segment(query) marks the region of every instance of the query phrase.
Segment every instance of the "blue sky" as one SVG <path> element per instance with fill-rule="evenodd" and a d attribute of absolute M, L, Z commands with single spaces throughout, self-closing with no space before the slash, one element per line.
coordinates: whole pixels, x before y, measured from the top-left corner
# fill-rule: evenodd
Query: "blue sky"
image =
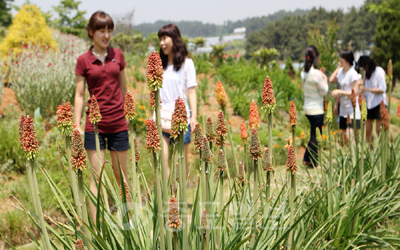
<path fill-rule="evenodd" d="M 135 11 L 133 20 L 136 25 L 145 22 L 153 22 L 157 20 L 162 20 L 179 21 L 183 20 L 194 21 L 200 21 L 218 24 L 222 24 L 228 20 L 234 21 L 250 17 L 268 15 L 280 10 L 292 11 L 296 9 L 308 9 L 321 6 L 329 10 L 342 8 L 345 12 L 352 6 L 361 7 L 365 0 L 340 0 L 332 1 L 310 0 L 280 0 L 276 1 L 266 0 L 167 0 L 135 0 L 127 1 L 109 0 L 105 1 L 93 0 L 81 0 L 80 9 L 87 11 L 86 18 L 89 18 L 91 14 L 98 10 L 102 10 L 110 14 L 114 17 L 123 15 L 133 10 Z M 51 6 L 58 5 L 60 0 L 30 0 L 31 3 L 35 4 L 44 11 L 52 10 Z M 14 0 L 13 4 L 19 6 L 25 3 L 27 0 Z"/>

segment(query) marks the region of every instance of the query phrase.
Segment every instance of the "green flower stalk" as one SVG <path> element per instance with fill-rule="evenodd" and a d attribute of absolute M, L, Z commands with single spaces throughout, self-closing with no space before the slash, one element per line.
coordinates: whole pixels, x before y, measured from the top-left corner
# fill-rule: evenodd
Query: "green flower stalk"
<path fill-rule="evenodd" d="M 316 130 L 316 138 L 318 145 L 318 156 L 319 164 L 321 171 L 321 186 L 322 188 L 325 187 L 324 180 L 324 175 L 322 157 L 322 136 L 321 131 L 319 127 L 317 127 Z"/>
<path fill-rule="evenodd" d="M 365 139 L 365 123 L 367 119 L 367 113 L 366 100 L 361 100 L 361 106 L 360 104 L 361 110 L 361 158 L 359 168 L 359 192 L 362 192 L 363 186 L 363 180 L 362 180 L 364 173 L 364 159 Z M 362 99 L 362 95 L 360 92 L 359 99 L 359 103 L 360 101 L 360 96 Z"/>
<path fill-rule="evenodd" d="M 147 69 L 147 74 L 146 76 L 148 84 L 149 89 L 153 89 L 156 91 L 161 88 L 162 88 L 163 80 L 163 76 L 164 70 L 163 72 L 162 62 L 158 52 L 154 51 L 149 55 Z"/>
<path fill-rule="evenodd" d="M 209 147 L 208 139 L 204 136 L 202 140 L 203 144 L 203 148 L 201 158 L 200 160 L 203 162 L 203 167 L 201 168 L 202 174 L 202 182 L 203 189 L 202 187 L 203 202 L 208 210 L 209 211 L 211 211 L 210 199 L 211 195 L 210 193 L 209 174 L 209 163 L 212 161 L 213 155 Z"/>
<path fill-rule="evenodd" d="M 290 203 L 290 226 L 293 227 L 294 219 L 294 201 L 295 197 L 296 181 L 296 177 L 295 173 L 296 173 L 298 168 L 293 147 L 293 145 L 289 145 L 288 149 L 287 164 L 286 162 L 287 171 L 291 171 L 291 182 Z M 292 229 L 289 235 L 289 243 L 290 249 L 295 249 L 294 234 Z"/>
<path fill-rule="evenodd" d="M 28 176 L 28 180 L 31 184 L 30 188 L 32 196 L 33 203 L 35 207 L 35 211 L 39 218 L 39 223 L 41 235 L 43 239 L 44 249 L 46 250 L 50 250 L 52 249 L 49 237 L 47 231 L 42 209 L 41 204 L 37 178 L 36 173 L 36 167 L 34 161 L 38 154 L 38 149 L 39 145 L 37 140 L 32 117 L 28 116 L 21 116 L 20 121 L 20 127 L 21 135 L 20 142 L 26 158 L 29 163 L 29 167 L 27 172 Z"/>
<path fill-rule="evenodd" d="M 91 233 L 88 227 L 90 226 L 88 216 L 86 201 L 86 196 L 83 177 L 83 170 L 86 170 L 87 167 L 86 162 L 86 156 L 85 152 L 84 145 L 80 131 L 78 129 L 74 129 L 72 136 L 71 145 L 71 159 L 72 169 L 77 172 L 78 177 L 79 207 L 81 210 L 83 220 L 86 224 L 84 228 L 85 233 L 88 238 L 91 239 Z M 87 245 L 89 249 L 93 249 L 92 245 L 87 243 L 85 239 L 85 245 Z"/>
<path fill-rule="evenodd" d="M 263 170 L 266 171 L 266 196 L 266 200 L 267 204 L 264 208 L 264 217 L 267 218 L 268 218 L 269 206 L 269 202 L 271 191 L 271 175 L 273 172 L 274 171 L 272 161 L 272 157 L 269 148 L 265 148 L 265 149 L 262 156 Z"/>
<path fill-rule="evenodd" d="M 246 128 L 246 124 L 244 120 L 243 120 L 240 126 L 240 134 L 243 145 L 244 150 L 245 154 L 245 166 L 248 167 L 248 162 L 247 151 L 247 147 L 248 133 Z"/>
<path fill-rule="evenodd" d="M 178 165 L 180 175 L 179 179 L 181 205 L 182 207 L 181 211 L 188 211 L 187 202 L 187 177 L 185 160 L 184 155 L 184 132 L 188 130 L 188 119 L 186 110 L 185 103 L 182 98 L 178 98 L 175 103 L 174 111 L 172 115 L 171 128 L 171 136 L 179 141 L 178 148 Z M 182 240 L 183 242 L 183 247 L 184 249 L 188 248 L 188 240 L 187 227 L 182 230 L 183 234 Z M 184 224 L 188 225 L 187 217 L 186 213 L 181 216 L 185 219 Z M 167 190 L 166 181 L 165 183 L 164 190 Z"/>
<path fill-rule="evenodd" d="M 160 238 L 160 249 L 165 249 L 164 232 L 164 220 L 162 212 L 163 201 L 162 197 L 160 181 L 159 172 L 159 166 L 157 154 L 161 149 L 161 143 L 160 138 L 155 121 L 149 119 L 146 127 L 147 133 L 146 139 L 147 149 L 149 153 L 152 153 L 155 176 L 156 190 L 158 210 L 158 218 Z M 171 243 L 172 246 L 172 240 Z"/>
<path fill-rule="evenodd" d="M 326 116 L 326 120 L 328 133 L 328 137 L 329 155 L 329 160 L 328 171 L 329 175 L 328 180 L 329 180 L 328 185 L 328 190 L 331 190 L 333 181 L 332 179 L 333 175 L 332 170 L 332 149 L 331 132 L 330 130 L 333 117 L 332 106 L 332 102 L 329 102 L 328 104 Z M 332 192 L 329 192 L 328 197 L 328 211 L 330 217 L 333 213 L 333 196 Z"/>
<path fill-rule="evenodd" d="M 256 212 L 258 210 L 256 205 L 256 201 L 258 194 L 258 158 L 261 158 L 261 147 L 260 142 L 258 136 L 257 129 L 253 128 L 251 132 L 250 153 L 250 155 L 253 159 L 253 163 L 254 177 L 253 196 L 252 200 L 253 200 L 253 212 L 252 216 L 254 216 L 253 220 L 252 231 L 252 235 L 255 237 L 252 237 L 250 244 L 251 248 L 254 246 L 257 233 L 257 228 L 256 223 L 257 219 Z"/>
<path fill-rule="evenodd" d="M 388 90 L 389 94 L 388 103 L 388 110 L 390 113 L 391 101 L 392 84 L 392 82 L 393 76 L 392 78 L 393 72 L 392 65 L 392 61 L 391 59 L 388 61 L 387 72 L 389 78 L 388 83 Z"/>

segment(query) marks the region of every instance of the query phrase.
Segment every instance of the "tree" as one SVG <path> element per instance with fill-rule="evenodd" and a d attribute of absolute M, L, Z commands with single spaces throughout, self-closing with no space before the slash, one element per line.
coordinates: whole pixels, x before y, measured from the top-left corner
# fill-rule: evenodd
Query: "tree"
<path fill-rule="evenodd" d="M 377 5 L 371 5 L 370 10 L 380 13 L 380 16 L 377 23 L 375 36 L 374 37 L 375 44 L 372 49 L 372 56 L 382 67 L 386 69 L 388 61 L 392 58 L 393 68 L 393 88 L 396 81 L 400 76 L 400 46 L 399 48 L 400 40 L 400 0 L 389 0 Z"/>
<path fill-rule="evenodd" d="M 197 37 L 193 39 L 191 39 L 191 42 L 195 44 L 196 48 L 196 49 L 200 47 L 204 47 L 205 43 L 205 38 L 203 37 Z"/>
<path fill-rule="evenodd" d="M 120 16 L 113 17 L 113 18 L 115 22 L 115 26 L 113 32 L 113 34 L 117 35 L 121 33 L 122 33 L 129 36 L 130 35 L 132 35 L 134 31 L 133 29 L 134 25 L 133 20 L 134 15 L 134 11 L 133 9 Z"/>
<path fill-rule="evenodd" d="M 58 29 L 63 33 L 73 34 L 74 35 L 84 37 L 86 36 L 85 27 L 86 29 L 86 20 L 84 17 L 87 11 L 80 11 L 78 8 L 81 2 L 72 0 L 62 0 L 58 6 L 53 6 L 54 11 L 58 14 L 58 18 L 52 22 L 52 26 Z"/>
<path fill-rule="evenodd" d="M 279 54 L 278 50 L 274 48 L 266 49 L 268 48 L 261 48 L 251 55 L 259 59 L 259 67 L 265 70 L 269 67 L 270 64 L 274 62 L 274 60 Z"/>
<path fill-rule="evenodd" d="M 338 59 L 337 51 L 338 49 L 336 45 L 338 31 L 339 27 L 335 18 L 327 25 L 325 34 L 321 34 L 320 30 L 319 28 L 313 29 L 309 29 L 307 33 L 307 42 L 309 45 L 313 45 L 317 47 L 319 51 L 320 55 L 320 65 L 326 68 L 327 73 L 332 72 L 337 67 Z"/>
<path fill-rule="evenodd" d="M 10 10 L 11 12 L 10 4 L 8 4 L 14 0 L 0 0 L 0 26 L 4 26 L 2 27 L 8 26 L 11 24 L 12 16 Z"/>
<path fill-rule="evenodd" d="M 218 66 L 222 65 L 223 61 L 223 57 L 225 48 L 227 46 L 224 44 L 220 44 L 222 45 L 216 45 L 212 46 L 212 52 L 210 53 L 210 57 L 213 58 L 213 57 L 217 59 L 217 66 Z"/>
<path fill-rule="evenodd" d="M 45 48 L 56 48 L 58 43 L 52 38 L 52 34 L 48 27 L 42 14 L 38 8 L 34 5 L 23 5 L 19 12 L 15 16 L 9 29 L 9 32 L 0 45 L 0 53 L 7 54 L 9 49 L 13 49 L 13 54 L 15 55 L 23 49 L 23 47 L 29 44 L 41 44 Z"/>

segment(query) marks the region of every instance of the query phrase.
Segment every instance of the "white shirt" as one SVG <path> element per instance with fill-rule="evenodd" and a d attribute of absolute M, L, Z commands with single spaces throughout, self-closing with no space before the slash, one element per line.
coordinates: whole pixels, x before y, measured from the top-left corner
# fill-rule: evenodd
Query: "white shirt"
<path fill-rule="evenodd" d="M 365 88 L 378 88 L 382 90 L 384 92 L 381 94 L 377 94 L 370 92 L 364 92 L 365 100 L 366 98 L 367 109 L 372 109 L 379 105 L 382 100 L 383 100 L 385 105 L 387 105 L 386 94 L 386 89 L 385 72 L 381 67 L 377 66 L 375 70 L 372 74 L 369 80 L 365 78 L 365 72 L 364 74 L 364 78 Z"/>
<path fill-rule="evenodd" d="M 342 90 L 351 92 L 352 88 L 352 82 L 359 80 L 362 76 L 356 72 L 354 68 L 350 68 L 347 72 L 343 72 L 343 68 L 340 68 L 337 75 L 338 83 L 338 87 Z M 340 116 L 345 118 L 349 115 L 352 120 L 353 118 L 353 107 L 351 102 L 351 98 L 346 96 L 341 96 L 340 99 Z M 358 96 L 356 92 L 356 118 L 357 120 L 361 119 L 361 115 L 360 108 L 358 102 Z"/>
<path fill-rule="evenodd" d="M 171 113 L 174 111 L 175 101 L 179 96 L 184 100 L 188 118 L 188 125 L 190 121 L 190 110 L 188 105 L 186 91 L 187 93 L 188 88 L 197 86 L 196 76 L 196 72 L 194 64 L 192 59 L 186 58 L 179 71 L 175 71 L 173 65 L 168 65 L 164 71 L 163 78 L 163 85 L 160 90 L 161 108 L 170 111 Z M 184 80 L 182 83 L 182 70 L 184 70 Z"/>
<path fill-rule="evenodd" d="M 322 72 L 318 70 L 311 67 L 309 71 L 305 76 L 304 89 L 304 97 L 305 97 L 303 109 L 306 115 L 317 115 L 324 114 L 323 97 L 327 94 L 328 90 L 328 86 L 323 79 Z"/>

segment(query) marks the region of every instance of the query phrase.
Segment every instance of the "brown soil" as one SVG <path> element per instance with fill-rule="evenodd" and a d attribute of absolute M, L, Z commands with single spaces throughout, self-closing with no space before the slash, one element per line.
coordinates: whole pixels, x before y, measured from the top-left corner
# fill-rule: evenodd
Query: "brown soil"
<path fill-rule="evenodd" d="M 3 88 L 2 97 L 2 101 L 0 104 L 0 115 L 4 115 L 4 113 L 5 109 L 9 108 L 12 106 L 17 107 L 19 113 L 20 112 L 22 111 L 16 99 L 15 92 L 11 88 L 5 87 Z"/>

